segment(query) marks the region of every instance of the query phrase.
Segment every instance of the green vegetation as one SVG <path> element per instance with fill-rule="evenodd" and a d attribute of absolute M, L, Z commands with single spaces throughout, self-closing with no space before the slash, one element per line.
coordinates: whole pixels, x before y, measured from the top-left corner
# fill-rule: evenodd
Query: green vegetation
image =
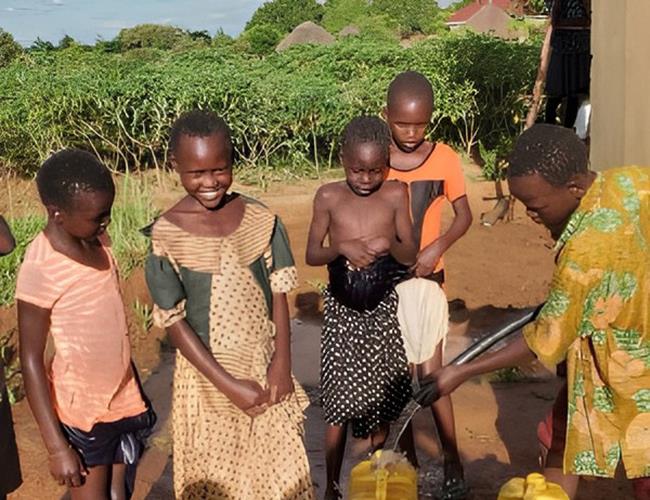
<path fill-rule="evenodd" d="M 436 137 L 467 149 L 481 140 L 488 149 L 519 132 L 535 74 L 539 51 L 538 42 L 509 42 L 488 36 L 470 33 L 450 33 L 420 42 L 406 50 L 393 41 L 364 36 L 348 37 L 331 46 L 299 46 L 261 58 L 237 49 L 238 41 L 232 43 L 222 36 L 218 45 L 170 51 L 144 45 L 123 53 L 77 46 L 49 51 L 32 51 L 0 70 L 0 167 L 30 175 L 51 152 L 66 146 L 76 146 L 92 150 L 114 170 L 125 171 L 166 165 L 167 131 L 172 121 L 182 111 L 196 107 L 208 107 L 223 115 L 232 127 L 240 165 L 260 170 L 280 167 L 288 172 L 315 173 L 334 162 L 340 132 L 347 121 L 357 114 L 377 114 L 383 108 L 387 83 L 400 71 L 416 68 L 432 80 L 436 94 L 436 107 L 431 130 Z"/>
<path fill-rule="evenodd" d="M 149 239 L 142 234 L 140 230 L 152 222 L 158 214 L 153 206 L 151 188 L 145 179 L 136 179 L 126 174 L 118 188 L 117 197 L 111 213 L 111 223 L 108 228 L 112 244 L 112 251 L 118 263 L 121 277 L 126 279 L 132 271 L 142 266 L 146 257 L 149 246 Z"/>
<path fill-rule="evenodd" d="M 12 253 L 0 259 L 0 306 L 12 305 L 14 299 L 16 279 L 19 266 L 22 261 L 27 245 L 45 225 L 45 218 L 41 215 L 33 215 L 19 218 L 7 220 L 16 241 L 16 247 Z"/>
<path fill-rule="evenodd" d="M 108 231 L 112 241 L 112 250 L 119 265 L 121 277 L 125 279 L 135 269 L 142 265 L 147 254 L 149 242 L 140 230 L 152 221 L 157 214 L 152 204 L 151 188 L 146 180 L 126 175 L 119 180 L 116 201 L 113 207 L 110 226 Z M 0 259 L 0 306 L 11 305 L 14 300 L 16 277 L 27 246 L 36 235 L 45 225 L 45 217 L 40 214 L 32 214 L 24 217 L 10 218 L 8 222 L 16 241 L 16 249 L 10 254 Z"/>
<path fill-rule="evenodd" d="M 0 68 L 6 66 L 19 56 L 23 51 L 21 47 L 14 39 L 11 34 L 6 32 L 0 28 Z"/>
<path fill-rule="evenodd" d="M 143 48 L 152 48 L 162 50 L 170 50 L 185 40 L 190 38 L 189 34 L 180 29 L 172 26 L 151 24 L 144 24 L 129 28 L 121 29 L 116 39 L 122 51 Z"/>
<path fill-rule="evenodd" d="M 245 26 L 245 32 L 254 27 L 264 26 L 268 26 L 272 27 L 281 34 L 287 33 L 291 31 L 300 24 L 306 21 L 320 22 L 324 13 L 324 7 L 315 0 L 272 0 L 266 2 L 255 11 L 252 17 Z"/>

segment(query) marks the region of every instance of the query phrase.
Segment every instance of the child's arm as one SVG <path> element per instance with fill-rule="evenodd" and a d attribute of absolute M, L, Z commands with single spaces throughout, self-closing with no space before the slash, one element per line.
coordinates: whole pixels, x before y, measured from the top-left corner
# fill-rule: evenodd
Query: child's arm
<path fill-rule="evenodd" d="M 0 256 L 8 254 L 12 252 L 15 247 L 15 241 L 9 227 L 4 218 L 0 214 Z"/>
<path fill-rule="evenodd" d="M 313 210 L 313 215 L 310 227 L 306 253 L 306 264 L 313 266 L 327 265 L 340 255 L 344 255 L 355 267 L 366 267 L 375 260 L 377 253 L 364 240 L 358 239 L 336 243 L 330 242 L 329 246 L 325 247 L 324 242 L 329 232 L 331 217 L 330 207 L 336 203 L 336 197 L 331 193 L 327 185 L 319 188 L 314 199 Z"/>
<path fill-rule="evenodd" d="M 452 205 L 455 215 L 452 223 L 447 231 L 433 242 L 418 253 L 415 268 L 415 274 L 419 277 L 430 275 L 434 270 L 438 262 L 442 256 L 469 228 L 472 222 L 472 216 L 468 201 L 466 196 L 462 196 L 453 201 Z"/>
<path fill-rule="evenodd" d="M 325 239 L 329 232 L 330 219 L 329 204 L 328 202 L 330 197 L 323 185 L 316 193 L 313 204 L 313 213 L 309 231 L 306 253 L 306 263 L 311 266 L 319 266 L 328 264 L 336 258 L 339 254 L 331 244 L 326 247 L 323 246 Z"/>
<path fill-rule="evenodd" d="M 180 319 L 166 329 L 173 344 L 188 361 L 197 369 L 220 391 L 226 395 L 238 408 L 252 416 L 260 413 L 258 408 L 268 401 L 269 390 L 265 390 L 254 380 L 238 379 L 229 374 L 217 361 L 212 354 L 201 341 L 192 328 L 185 319 Z"/>
<path fill-rule="evenodd" d="M 50 324 L 50 310 L 41 308 L 30 303 L 18 300 L 18 317 L 20 348 L 20 358 L 26 393 L 30 405 L 49 455 L 49 466 L 52 476 L 61 484 L 70 487 L 81 486 L 83 478 L 87 473 L 77 452 L 72 449 L 60 429 L 60 423 L 54 411 L 49 389 L 49 383 L 45 372 L 44 359 L 44 352 Z"/>
<path fill-rule="evenodd" d="M 410 217 L 409 204 L 408 189 L 405 184 L 399 184 L 398 193 L 396 197 L 396 205 L 395 220 L 396 236 L 391 243 L 390 251 L 394 258 L 403 264 L 408 265 L 414 264 L 417 253 L 417 246 L 413 236 L 413 229 Z"/>
<path fill-rule="evenodd" d="M 291 354 L 290 339 L 291 335 L 287 297 L 285 293 L 273 293 L 273 321 L 276 327 L 275 340 L 275 351 L 267 372 L 268 383 L 270 392 L 270 396 L 269 403 L 274 404 L 282 400 L 294 391 L 293 381 L 291 375 Z"/>
<path fill-rule="evenodd" d="M 497 370 L 502 368 L 515 367 L 532 361 L 536 358 L 535 354 L 531 351 L 523 336 L 519 334 L 514 340 L 498 351 L 486 354 L 471 362 L 461 365 L 448 365 L 442 368 L 433 374 L 429 380 L 433 379 L 439 392 L 439 396 L 443 396 L 451 393 L 459 386 L 472 377 Z"/>

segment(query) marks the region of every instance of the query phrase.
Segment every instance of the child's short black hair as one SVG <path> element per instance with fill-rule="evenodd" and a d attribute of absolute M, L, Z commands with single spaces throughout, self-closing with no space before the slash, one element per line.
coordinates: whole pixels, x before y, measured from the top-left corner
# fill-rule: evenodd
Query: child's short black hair
<path fill-rule="evenodd" d="M 110 171 L 95 155 L 79 149 L 69 148 L 58 152 L 49 157 L 42 165 L 36 177 L 36 181 L 39 195 L 44 205 L 53 205 L 60 208 L 70 208 L 76 195 L 83 192 L 98 192 L 115 193 L 115 186 Z"/>
<path fill-rule="evenodd" d="M 378 145 L 387 159 L 389 155 L 390 137 L 390 131 L 387 124 L 382 120 L 375 116 L 360 116 L 351 120 L 346 126 L 343 132 L 341 140 L 341 151 L 350 150 L 348 149 L 359 144 L 370 143 Z"/>
<path fill-rule="evenodd" d="M 508 177 L 518 177 L 539 173 L 549 184 L 557 186 L 565 185 L 574 175 L 588 172 L 588 157 L 586 147 L 572 130 L 564 127 L 548 124 L 537 124 L 520 135 L 509 158 L 509 165 L 507 171 Z"/>
<path fill-rule="evenodd" d="M 206 137 L 215 134 L 223 134 L 232 152 L 232 142 L 230 129 L 224 120 L 212 111 L 195 109 L 184 113 L 175 120 L 171 127 L 169 143 L 169 149 L 173 152 L 176 150 L 181 136 L 185 135 L 195 137 Z"/>
<path fill-rule="evenodd" d="M 395 105 L 402 99 L 406 97 L 411 99 L 415 98 L 425 100 L 432 108 L 434 99 L 433 88 L 429 80 L 421 73 L 414 71 L 407 71 L 397 75 L 389 85 L 387 95 L 387 106 L 390 107 Z"/>

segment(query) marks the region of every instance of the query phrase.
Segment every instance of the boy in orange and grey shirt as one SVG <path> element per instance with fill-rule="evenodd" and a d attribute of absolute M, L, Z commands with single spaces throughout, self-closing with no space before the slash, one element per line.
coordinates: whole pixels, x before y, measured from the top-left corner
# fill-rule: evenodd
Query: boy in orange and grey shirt
<path fill-rule="evenodd" d="M 411 212 L 415 236 L 420 248 L 414 268 L 415 276 L 435 281 L 441 286 L 444 282 L 444 271 L 442 257 L 445 251 L 467 231 L 473 220 L 465 191 L 464 177 L 459 156 L 448 145 L 426 141 L 425 135 L 433 113 L 433 91 L 430 82 L 420 73 L 409 71 L 398 75 L 390 84 L 384 114 L 391 130 L 390 167 L 388 178 L 405 182 L 409 188 Z M 445 397 L 432 404 L 432 411 L 445 457 L 445 475 L 441 499 L 465 498 L 467 492 L 457 447 L 454 425 L 453 411 L 450 398 Z M 443 342 L 438 342 L 432 357 L 417 366 L 420 376 L 424 376 L 442 366 Z M 452 205 L 455 216 L 449 228 L 441 235 L 441 211 L 446 198 Z"/>

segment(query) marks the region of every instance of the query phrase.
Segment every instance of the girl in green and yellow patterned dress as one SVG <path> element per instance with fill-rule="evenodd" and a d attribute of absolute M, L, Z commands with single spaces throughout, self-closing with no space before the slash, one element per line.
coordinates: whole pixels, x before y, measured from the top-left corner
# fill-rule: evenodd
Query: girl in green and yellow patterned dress
<path fill-rule="evenodd" d="M 173 396 L 173 447 L 174 489 L 177 498 L 216 499 L 312 499 L 313 491 L 303 439 L 303 411 L 307 404 L 306 395 L 291 375 L 290 332 L 286 293 L 297 285 L 297 276 L 285 229 L 278 217 L 258 202 L 231 191 L 233 149 L 227 124 L 211 112 L 193 111 L 181 116 L 172 127 L 170 140 L 171 162 L 188 194 L 159 218 L 151 227 L 152 249 L 146 265 L 147 282 L 155 305 L 154 317 L 157 324 L 165 328 L 177 350 Z"/>

